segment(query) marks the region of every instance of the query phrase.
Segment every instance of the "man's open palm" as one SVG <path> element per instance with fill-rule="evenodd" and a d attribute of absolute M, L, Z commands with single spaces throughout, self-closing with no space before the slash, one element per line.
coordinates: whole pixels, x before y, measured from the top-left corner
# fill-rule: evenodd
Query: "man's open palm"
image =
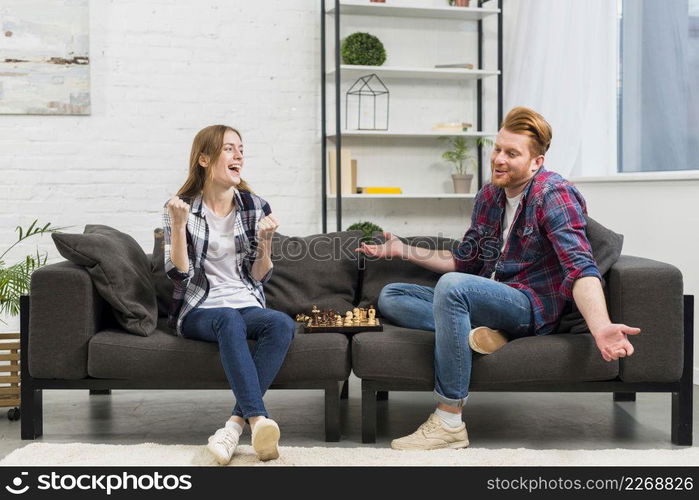
<path fill-rule="evenodd" d="M 617 360 L 618 358 L 631 356 L 634 352 L 634 348 L 627 338 L 627 335 L 636 335 L 640 333 L 640 329 L 621 324 L 610 324 L 598 330 L 594 335 L 595 342 L 605 361 L 610 361 Z"/>
<path fill-rule="evenodd" d="M 393 257 L 399 257 L 403 255 L 404 245 L 401 240 L 393 235 L 389 232 L 383 232 L 383 235 L 386 241 L 382 244 L 367 244 L 362 242 L 360 247 L 354 250 L 369 256 L 382 258 Z"/>

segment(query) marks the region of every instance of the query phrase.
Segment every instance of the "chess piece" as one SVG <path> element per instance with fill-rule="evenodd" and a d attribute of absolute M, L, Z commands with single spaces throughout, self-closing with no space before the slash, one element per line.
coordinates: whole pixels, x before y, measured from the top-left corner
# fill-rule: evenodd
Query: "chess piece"
<path fill-rule="evenodd" d="M 353 324 L 355 325 L 359 325 L 361 320 L 359 308 L 354 307 L 352 313 L 353 311 Z"/>
<path fill-rule="evenodd" d="M 343 325 L 342 317 L 340 314 L 336 314 L 335 319 L 335 326 L 340 327 L 344 326 Z"/>
<path fill-rule="evenodd" d="M 360 319 L 360 323 L 365 324 L 367 321 L 368 317 L 366 308 L 359 308 Z"/>
<path fill-rule="evenodd" d="M 368 325 L 371 326 L 376 326 L 377 322 L 376 324 L 375 314 L 376 312 L 372 305 L 368 311 Z"/>
<path fill-rule="evenodd" d="M 347 311 L 346 314 L 346 316 L 344 320 L 343 326 L 353 326 L 353 315 L 352 311 Z"/>

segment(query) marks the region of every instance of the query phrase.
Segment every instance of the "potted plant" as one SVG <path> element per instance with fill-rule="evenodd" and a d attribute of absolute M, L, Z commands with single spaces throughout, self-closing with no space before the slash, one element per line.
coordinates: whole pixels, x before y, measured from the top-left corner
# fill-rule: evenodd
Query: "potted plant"
<path fill-rule="evenodd" d="M 471 189 L 471 185 L 473 177 L 473 173 L 466 172 L 469 170 L 474 171 L 476 164 L 476 158 L 471 152 L 474 145 L 487 145 L 491 143 L 490 139 L 482 138 L 473 139 L 460 136 L 454 137 L 440 137 L 440 140 L 447 142 L 452 148 L 442 153 L 442 158 L 454 165 L 455 172 L 452 177 L 455 193 L 469 193 Z"/>
<path fill-rule="evenodd" d="M 386 61 L 386 51 L 381 41 L 375 36 L 368 33 L 356 32 L 344 39 L 341 45 L 341 50 L 342 60 L 344 64 L 353 65 L 359 65 L 380 66 Z"/>
<path fill-rule="evenodd" d="M 465 7 L 469 7 L 470 0 L 449 0 L 449 6 Z"/>
<path fill-rule="evenodd" d="M 374 232 L 383 232 L 383 229 L 379 226 L 375 224 L 368 221 L 360 221 L 349 226 L 346 230 L 361 230 L 364 234 L 361 239 L 362 242 L 371 242 L 372 238 Z"/>
<path fill-rule="evenodd" d="M 47 259 L 47 254 L 41 255 L 37 250 L 36 255 L 27 255 L 23 260 L 7 267 L 3 259 L 15 246 L 24 240 L 33 236 L 56 231 L 60 228 L 53 228 L 49 222 L 42 227 L 37 227 L 37 219 L 31 224 L 25 231 L 20 225 L 16 228 L 19 235 L 19 239 L 3 252 L 0 256 L 0 316 L 4 315 L 17 316 L 20 311 L 20 296 L 29 293 L 31 275 L 33 271 L 45 264 Z M 19 375 L 20 368 L 19 363 L 20 333 L 1 333 L 0 337 L 4 340 L 0 344 L 0 350 L 9 354 L 10 363 L 6 365 L 4 370 L 8 375 L 8 385 L 4 399 L 0 400 L 0 406 L 12 406 L 18 403 L 20 398 Z M 20 416 L 20 408 L 16 406 L 8 411 L 7 416 L 9 420 L 18 420 Z M 0 317 L 0 322 L 5 323 Z"/>
<path fill-rule="evenodd" d="M 32 272 L 45 264 L 48 256 L 45 252 L 42 256 L 37 249 L 36 255 L 29 254 L 22 260 L 8 267 L 3 259 L 14 247 L 23 241 L 34 236 L 58 231 L 63 228 L 52 227 L 50 222 L 41 227 L 37 226 L 38 221 L 34 220 L 30 226 L 25 230 L 18 225 L 16 229 L 19 236 L 17 240 L 0 255 L 0 315 L 8 314 L 16 317 L 20 311 L 19 300 L 21 295 L 29 293 L 30 281 Z"/>

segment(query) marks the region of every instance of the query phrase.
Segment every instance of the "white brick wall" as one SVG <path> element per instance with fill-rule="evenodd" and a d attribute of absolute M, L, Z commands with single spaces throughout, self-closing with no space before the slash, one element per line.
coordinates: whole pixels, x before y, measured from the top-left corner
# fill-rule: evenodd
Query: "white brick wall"
<path fill-rule="evenodd" d="M 262 196 L 268 199 L 283 222 L 283 231 L 297 234 L 318 231 L 318 179 L 318 3 L 309 0 L 249 1 L 121 1 L 90 1 L 91 116 L 0 116 L 0 166 L 2 173 L 0 216 L 0 241 L 3 247 L 15 240 L 14 227 L 37 218 L 81 230 L 85 223 L 109 224 L 132 234 L 146 250 L 152 247 L 152 229 L 160 224 L 161 205 L 184 181 L 191 139 L 202 126 L 223 122 L 240 128 L 245 137 L 247 159 L 245 177 Z M 56 255 L 49 239 L 41 245 Z"/>

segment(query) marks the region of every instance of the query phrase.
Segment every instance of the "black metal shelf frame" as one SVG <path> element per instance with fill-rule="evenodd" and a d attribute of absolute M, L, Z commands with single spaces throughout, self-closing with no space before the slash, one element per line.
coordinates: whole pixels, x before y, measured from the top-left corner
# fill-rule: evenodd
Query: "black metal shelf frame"
<path fill-rule="evenodd" d="M 340 0 L 334 0 L 334 45 L 335 113 L 336 195 L 335 199 L 336 219 L 336 231 L 342 231 L 341 157 L 342 139 L 341 116 L 341 91 L 340 22 L 341 15 Z M 326 0 L 321 0 L 320 15 L 320 30 L 321 48 L 320 52 L 321 84 L 321 198 L 322 232 L 327 234 L 327 215 L 328 211 L 327 194 L 327 116 L 326 109 L 327 103 L 326 80 L 326 47 L 327 43 L 326 30 Z M 497 47 L 498 81 L 497 85 L 498 93 L 498 125 L 502 122 L 503 113 L 503 0 L 497 0 L 498 8 L 497 21 L 498 43 Z M 479 78 L 477 82 L 477 130 L 482 131 L 483 123 L 483 104 L 484 94 L 483 79 Z M 478 68 L 483 69 L 483 20 L 479 18 L 477 22 L 478 34 Z M 479 142 L 477 146 L 478 168 L 478 188 L 482 188 L 483 180 L 483 146 Z M 478 0 L 479 9 L 489 2 L 495 2 L 496 0 Z"/>

